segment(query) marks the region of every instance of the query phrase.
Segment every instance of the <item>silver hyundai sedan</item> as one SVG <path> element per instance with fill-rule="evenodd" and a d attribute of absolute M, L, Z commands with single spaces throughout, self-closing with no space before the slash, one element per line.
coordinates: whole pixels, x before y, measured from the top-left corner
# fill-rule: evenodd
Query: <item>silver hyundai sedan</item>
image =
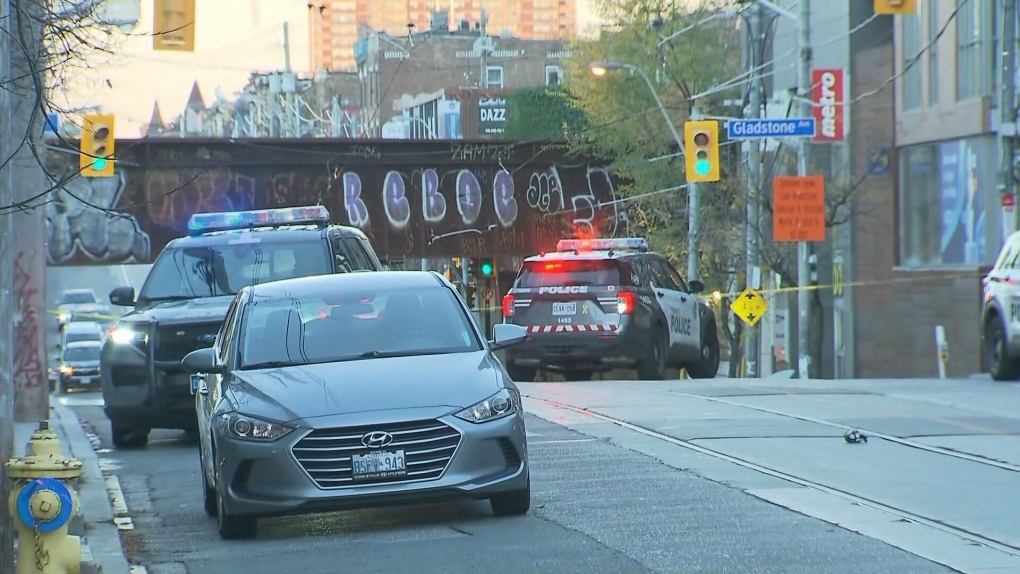
<path fill-rule="evenodd" d="M 526 432 L 519 392 L 492 351 L 521 342 L 527 336 L 523 326 L 496 324 L 489 342 L 452 285 L 438 273 L 404 271 L 326 275 L 261 284 L 242 289 L 232 303 L 213 347 L 193 351 L 184 360 L 197 401 L 205 511 L 216 518 L 222 539 L 255 537 L 258 517 L 460 499 L 487 499 L 496 515 L 522 515 L 530 509 L 530 484 Z"/>

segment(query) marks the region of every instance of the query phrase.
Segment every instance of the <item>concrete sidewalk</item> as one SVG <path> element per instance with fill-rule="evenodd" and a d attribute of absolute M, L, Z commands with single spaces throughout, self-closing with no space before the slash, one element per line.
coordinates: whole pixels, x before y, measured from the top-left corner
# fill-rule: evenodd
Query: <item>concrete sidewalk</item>
<path fill-rule="evenodd" d="M 78 459 L 83 463 L 83 472 L 78 489 L 80 504 L 80 514 L 71 521 L 70 534 L 82 536 L 82 574 L 130 574 L 131 569 L 123 551 L 119 530 L 115 523 L 111 500 L 93 443 L 84 430 L 78 417 L 71 408 L 63 405 L 56 401 L 51 401 L 50 427 L 60 438 L 64 454 Z M 26 445 L 39 423 L 19 423 L 15 425 L 14 441 L 14 456 L 24 456 Z"/>

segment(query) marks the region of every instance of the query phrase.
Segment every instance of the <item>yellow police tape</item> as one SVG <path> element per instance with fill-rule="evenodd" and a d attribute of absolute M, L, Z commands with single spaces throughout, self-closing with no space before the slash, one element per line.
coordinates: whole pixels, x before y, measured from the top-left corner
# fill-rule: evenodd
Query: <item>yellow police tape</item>
<path fill-rule="evenodd" d="M 115 321 L 120 318 L 120 315 L 107 314 L 103 313 L 85 312 L 76 312 L 72 314 L 77 320 L 86 319 L 93 319 L 99 321 Z M 59 317 L 63 312 L 55 310 L 47 310 L 47 314 Z"/>

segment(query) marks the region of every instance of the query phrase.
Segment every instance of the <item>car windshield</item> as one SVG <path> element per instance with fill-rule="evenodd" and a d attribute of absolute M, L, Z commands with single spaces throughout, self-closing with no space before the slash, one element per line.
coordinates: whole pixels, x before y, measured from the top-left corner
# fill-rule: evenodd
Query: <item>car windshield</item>
<path fill-rule="evenodd" d="M 98 341 L 102 340 L 102 334 L 97 331 L 95 332 L 73 332 L 65 333 L 65 344 L 80 341 Z"/>
<path fill-rule="evenodd" d="M 454 293 L 445 287 L 438 286 L 433 288 L 391 289 L 359 292 L 323 293 L 316 296 L 257 298 L 245 309 L 240 367 L 249 369 L 396 356 L 457 353 L 476 351 L 483 349 L 469 317 L 465 314 Z"/>
<path fill-rule="evenodd" d="M 101 348 L 97 345 L 91 346 L 71 347 L 64 350 L 63 357 L 64 362 L 75 362 L 100 361 Z"/>
<path fill-rule="evenodd" d="M 97 302 L 93 293 L 88 291 L 71 291 L 67 292 L 64 292 L 61 297 L 60 304 L 92 304 Z"/>
<path fill-rule="evenodd" d="M 153 265 L 138 298 L 140 302 L 234 295 L 245 286 L 279 280 L 331 273 L 330 257 L 325 241 L 309 241 L 294 243 L 266 243 L 246 238 L 246 240 L 211 246 L 172 248 L 164 251 Z"/>
<path fill-rule="evenodd" d="M 523 268 L 519 279 L 518 286 L 527 288 L 548 286 L 621 285 L 621 278 L 619 269 L 615 261 L 609 260 L 579 260 L 559 261 L 551 260 L 526 262 Z"/>

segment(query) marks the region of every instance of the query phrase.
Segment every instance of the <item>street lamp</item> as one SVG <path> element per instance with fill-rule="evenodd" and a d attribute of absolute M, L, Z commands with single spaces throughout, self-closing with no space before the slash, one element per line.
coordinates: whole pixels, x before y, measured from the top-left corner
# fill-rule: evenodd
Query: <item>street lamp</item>
<path fill-rule="evenodd" d="M 642 69 L 630 64 L 610 61 L 592 62 L 588 68 L 595 77 L 604 77 L 609 71 L 627 70 L 638 75 L 644 80 L 654 99 L 672 135 L 682 154 L 686 155 L 686 149 L 683 141 L 650 79 Z M 699 200 L 697 184 L 688 183 L 689 202 L 688 209 L 689 224 L 688 243 L 688 258 L 687 281 L 698 279 L 698 258 L 697 241 L 700 223 L 699 216 Z M 697 113 L 692 111 L 692 120 Z"/>

